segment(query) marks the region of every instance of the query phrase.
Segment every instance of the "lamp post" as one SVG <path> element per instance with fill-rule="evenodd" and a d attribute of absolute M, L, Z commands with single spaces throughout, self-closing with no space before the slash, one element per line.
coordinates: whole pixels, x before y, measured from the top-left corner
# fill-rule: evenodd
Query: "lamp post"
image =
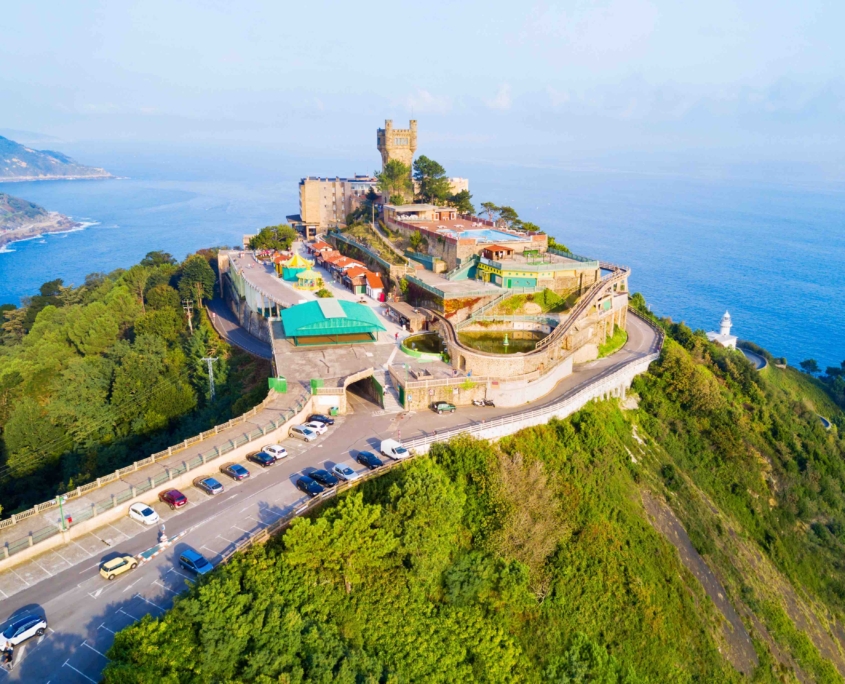
<path fill-rule="evenodd" d="M 65 497 L 61 495 L 57 495 L 57 499 L 60 509 L 60 513 L 62 525 L 62 531 L 66 531 L 66 525 L 65 518 L 63 512 L 63 505 Z"/>

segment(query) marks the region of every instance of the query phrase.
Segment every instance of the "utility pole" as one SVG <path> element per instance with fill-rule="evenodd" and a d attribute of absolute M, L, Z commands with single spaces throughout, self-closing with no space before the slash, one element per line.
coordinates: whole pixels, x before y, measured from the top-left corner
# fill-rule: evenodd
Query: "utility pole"
<path fill-rule="evenodd" d="M 218 359 L 215 357 L 205 357 L 201 360 L 207 362 L 208 368 L 209 377 L 210 395 L 210 400 L 213 402 L 215 398 L 215 389 L 213 371 L 213 362 Z"/>
<path fill-rule="evenodd" d="M 192 334 L 193 330 L 192 325 L 193 301 L 187 299 L 182 301 L 182 306 L 186 313 L 189 326 L 190 333 Z"/>

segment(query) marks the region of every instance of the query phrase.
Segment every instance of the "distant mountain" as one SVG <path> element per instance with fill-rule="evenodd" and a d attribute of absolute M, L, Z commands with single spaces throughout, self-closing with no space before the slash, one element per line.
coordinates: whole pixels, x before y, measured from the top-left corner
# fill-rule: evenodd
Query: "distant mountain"
<path fill-rule="evenodd" d="M 53 136 L 31 131 L 27 131 L 15 129 L 8 129 L 0 128 L 0 135 L 24 143 L 51 143 L 60 142 L 60 139 Z"/>
<path fill-rule="evenodd" d="M 32 149 L 0 135 L 0 181 L 20 181 L 43 180 L 76 179 L 113 178 L 111 174 L 101 168 L 88 167 L 59 152 L 46 150 L 42 151 Z"/>
<path fill-rule="evenodd" d="M 56 212 L 50 212 L 33 203 L 4 193 L 0 193 L 0 247 L 10 242 L 35 237 L 42 234 L 53 232 L 70 230 L 81 225 Z"/>

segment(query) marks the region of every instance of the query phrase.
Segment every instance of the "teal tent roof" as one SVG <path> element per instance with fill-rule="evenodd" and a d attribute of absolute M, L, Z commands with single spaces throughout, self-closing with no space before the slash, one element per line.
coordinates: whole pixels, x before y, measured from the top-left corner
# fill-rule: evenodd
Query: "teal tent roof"
<path fill-rule="evenodd" d="M 353 302 L 327 298 L 301 304 L 282 310 L 281 316 L 286 337 L 361 333 L 387 330 L 370 307 Z"/>

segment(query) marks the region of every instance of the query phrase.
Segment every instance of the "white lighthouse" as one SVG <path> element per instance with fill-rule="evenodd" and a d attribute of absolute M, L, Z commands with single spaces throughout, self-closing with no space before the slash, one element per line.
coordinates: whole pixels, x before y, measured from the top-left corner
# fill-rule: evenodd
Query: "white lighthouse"
<path fill-rule="evenodd" d="M 730 334 L 732 323 L 731 316 L 727 310 L 720 321 L 720 329 L 719 333 L 713 332 L 706 333 L 707 337 L 710 341 L 718 344 L 724 347 L 735 349 L 737 344 L 737 337 Z"/>

